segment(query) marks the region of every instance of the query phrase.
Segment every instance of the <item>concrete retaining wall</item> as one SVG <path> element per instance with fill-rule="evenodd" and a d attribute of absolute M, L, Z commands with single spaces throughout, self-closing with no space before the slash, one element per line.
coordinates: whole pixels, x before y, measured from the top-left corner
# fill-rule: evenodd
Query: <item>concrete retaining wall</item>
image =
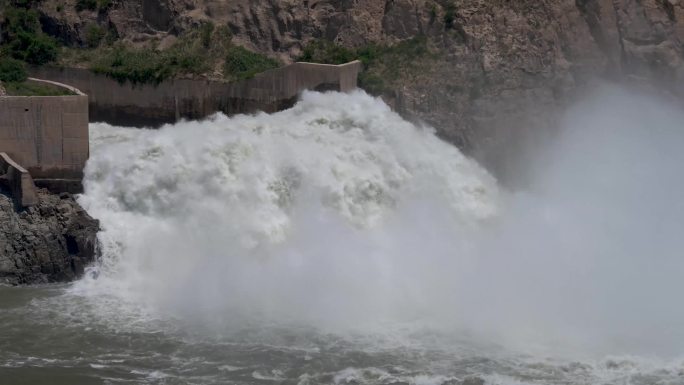
<path fill-rule="evenodd" d="M 17 206 L 22 207 L 32 206 L 38 203 L 38 198 L 36 192 L 34 183 L 29 172 L 18 164 L 5 152 L 0 152 L 0 179 L 3 183 L 5 188 L 9 190 Z"/>
<path fill-rule="evenodd" d="M 53 178 L 80 178 L 89 154 L 88 131 L 88 97 L 72 87 L 64 86 L 78 93 L 77 95 L 63 96 L 12 96 L 0 97 L 0 151 L 5 152 L 19 164 L 28 170 L 36 178 L 48 177 Z M 42 82 L 33 78 L 32 81 Z"/>
<path fill-rule="evenodd" d="M 135 85 L 128 83 L 121 84 L 107 76 L 96 74 L 86 69 L 41 67 L 32 69 L 33 76 L 69 84 L 89 95 L 90 121 L 102 121 L 117 125 L 134 126 L 158 126 L 165 123 L 172 123 L 182 118 L 191 119 L 200 119 L 219 111 L 230 114 L 260 111 L 273 112 L 292 106 L 299 93 L 305 89 L 349 91 L 356 87 L 358 74 L 362 68 L 362 64 L 356 61 L 342 65 L 327 65 L 308 63 L 298 63 L 261 73 L 250 79 L 232 83 L 216 81 L 181 79 L 166 81 L 156 85 Z"/>
<path fill-rule="evenodd" d="M 54 82 L 30 78 L 29 81 L 47 84 L 68 89 L 75 95 L 61 96 L 0 96 L 0 172 L 3 176 L 4 187 L 8 189 L 19 206 L 24 207 L 36 204 L 38 200 L 35 190 L 37 186 L 47 188 L 54 192 L 79 192 L 83 189 L 81 183 L 84 167 L 89 155 L 88 128 L 88 97 L 75 88 Z"/>

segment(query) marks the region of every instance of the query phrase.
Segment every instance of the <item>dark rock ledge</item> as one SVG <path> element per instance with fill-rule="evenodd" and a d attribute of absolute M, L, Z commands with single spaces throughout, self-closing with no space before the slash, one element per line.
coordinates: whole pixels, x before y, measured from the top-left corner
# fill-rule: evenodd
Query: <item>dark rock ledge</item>
<path fill-rule="evenodd" d="M 24 209 L 17 209 L 12 199 L 6 193 L 0 192 L 0 284 L 18 285 L 65 282 L 79 278 L 84 272 L 84 268 L 96 259 L 97 243 L 97 234 L 99 230 L 99 222 L 91 217 L 77 204 L 72 195 L 66 193 L 55 195 L 41 189 L 38 193 L 39 201 L 37 205 Z"/>

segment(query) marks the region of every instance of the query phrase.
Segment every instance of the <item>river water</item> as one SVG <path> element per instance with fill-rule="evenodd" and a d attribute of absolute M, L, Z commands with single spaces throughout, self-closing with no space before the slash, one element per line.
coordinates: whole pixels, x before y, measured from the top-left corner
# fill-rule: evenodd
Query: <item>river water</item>
<path fill-rule="evenodd" d="M 684 308 L 679 305 L 684 286 L 684 203 L 682 111 L 662 101 L 609 88 L 590 96 L 568 112 L 556 138 L 529 156 L 532 181 L 526 190 L 506 191 L 479 165 L 436 137 L 431 128 L 404 121 L 380 101 L 364 94 L 306 93 L 293 109 L 278 113 L 228 118 L 219 114 L 204 122 L 183 122 L 156 130 L 138 130 L 99 124 L 91 125 L 91 158 L 86 169 L 85 192 L 78 200 L 101 224 L 101 258 L 78 283 L 30 288 L 0 287 L 0 384 L 464 384 L 565 384 L 684 385 Z"/>

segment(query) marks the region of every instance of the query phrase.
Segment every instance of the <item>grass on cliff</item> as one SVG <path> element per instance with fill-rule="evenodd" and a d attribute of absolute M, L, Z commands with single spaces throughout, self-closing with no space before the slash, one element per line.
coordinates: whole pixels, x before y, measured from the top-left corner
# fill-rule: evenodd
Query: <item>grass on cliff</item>
<path fill-rule="evenodd" d="M 232 80 L 240 80 L 252 78 L 257 74 L 281 66 L 281 63 L 273 59 L 251 51 L 239 46 L 234 46 L 229 49 L 226 55 L 226 60 L 224 70 L 225 77 Z"/>
<path fill-rule="evenodd" d="M 403 79 L 419 74 L 421 70 L 421 61 L 429 60 L 437 56 L 428 48 L 427 38 L 420 36 L 389 46 L 371 44 L 354 49 L 347 48 L 325 40 L 316 40 L 305 47 L 302 55 L 297 60 L 301 61 L 325 64 L 343 64 L 355 60 L 360 60 L 364 65 L 364 69 L 359 76 L 359 86 L 374 95 L 379 95 L 388 91 L 393 85 L 392 83 L 398 79 Z"/>
<path fill-rule="evenodd" d="M 180 37 L 169 48 L 161 49 L 154 45 L 135 48 L 118 42 L 109 46 L 103 45 L 85 52 L 81 50 L 71 52 L 69 58 L 64 60 L 63 66 L 84 61 L 92 71 L 109 76 L 120 82 L 143 83 L 157 84 L 165 80 L 182 76 L 192 76 L 209 75 L 213 77 L 222 77 L 232 81 L 250 78 L 256 74 L 281 65 L 278 61 L 234 45 L 231 41 L 232 37 L 226 27 L 215 27 L 210 22 L 195 31 L 191 31 Z M 99 34 L 99 41 L 103 37 Z"/>
<path fill-rule="evenodd" d="M 158 51 L 150 48 L 130 48 L 122 44 L 118 44 L 113 47 L 101 50 L 88 67 L 96 73 L 104 74 L 122 83 L 128 81 L 132 83 L 157 83 L 181 74 L 201 74 L 207 70 L 207 63 L 198 55 L 181 50 Z"/>

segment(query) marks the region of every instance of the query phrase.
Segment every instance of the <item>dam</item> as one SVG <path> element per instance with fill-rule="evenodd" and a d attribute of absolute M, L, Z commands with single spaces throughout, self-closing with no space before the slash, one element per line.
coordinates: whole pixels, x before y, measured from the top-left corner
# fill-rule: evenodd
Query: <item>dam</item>
<path fill-rule="evenodd" d="M 18 206 L 23 207 L 34 205 L 37 201 L 34 184 L 39 187 L 47 188 L 54 192 L 80 192 L 84 166 L 89 156 L 88 129 L 88 96 L 76 88 L 57 82 L 29 78 L 29 82 L 61 88 L 67 91 L 71 95 L 49 96 L 0 96 L 0 176 L 5 188 L 11 192 Z"/>
<path fill-rule="evenodd" d="M 358 75 L 362 67 L 361 62 L 356 61 L 341 65 L 329 65 L 309 63 L 296 63 L 261 73 L 250 79 L 233 82 L 226 82 L 207 80 L 177 79 L 155 84 L 141 84 L 121 83 L 85 69 L 45 67 L 35 68 L 29 81 L 64 88 L 72 94 L 63 96 L 0 96 L 0 182 L 12 195 L 18 207 L 33 206 L 37 201 L 35 186 L 45 188 L 55 193 L 78 193 L 82 191 L 83 169 L 89 157 L 88 122 L 98 122 L 137 127 L 158 127 L 167 123 L 174 123 L 182 119 L 197 120 L 218 112 L 230 115 L 241 113 L 274 112 L 291 107 L 303 90 L 332 91 L 349 91 L 356 88 Z"/>
<path fill-rule="evenodd" d="M 228 115 L 261 111 L 270 113 L 291 107 L 296 101 L 299 94 L 304 90 L 349 92 L 357 87 L 357 78 L 362 69 L 360 60 L 340 65 L 331 65 L 299 62 L 257 74 L 253 78 L 231 82 L 212 80 L 175 79 L 155 84 L 133 84 L 129 82 L 122 83 L 106 76 L 92 72 L 86 69 L 72 68 L 40 67 L 32 69 L 32 76 L 72 85 L 89 96 L 90 121 L 105 122 L 115 125 L 141 127 L 156 127 L 169 123 L 175 123 L 181 119 L 198 120 L 217 112 L 222 112 Z"/>

